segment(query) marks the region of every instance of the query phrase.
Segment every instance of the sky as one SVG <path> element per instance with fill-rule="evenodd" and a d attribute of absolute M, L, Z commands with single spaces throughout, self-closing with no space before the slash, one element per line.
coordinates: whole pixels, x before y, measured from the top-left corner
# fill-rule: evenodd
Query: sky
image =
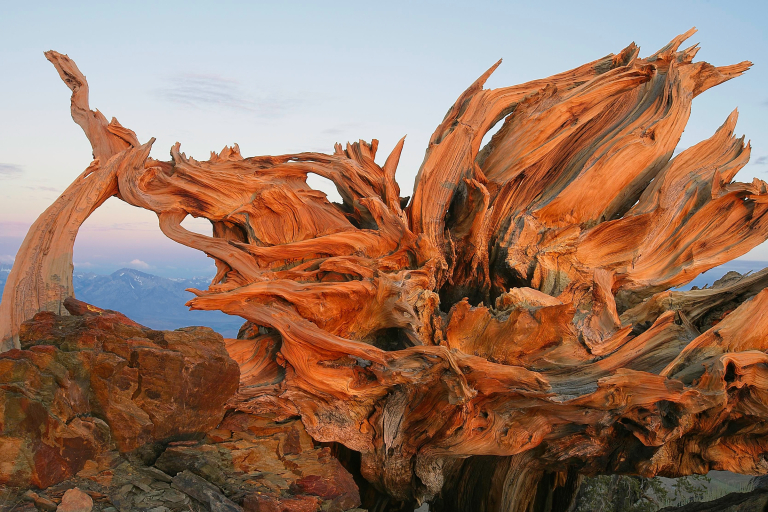
<path fill-rule="evenodd" d="M 69 115 L 69 91 L 42 53 L 50 48 L 70 56 L 89 80 L 91 106 L 134 130 L 142 142 L 156 136 L 152 157 L 166 159 L 176 140 L 187 155 L 207 160 L 209 152 L 237 142 L 244 156 L 310 151 L 332 152 L 334 142 L 379 139 L 381 162 L 401 136 L 408 134 L 397 175 L 403 195 L 409 195 L 430 135 L 458 95 L 500 57 L 505 59 L 486 87 L 500 87 L 545 77 L 617 51 L 635 41 L 644 57 L 694 25 L 700 30 L 688 42 L 702 44 L 697 58 L 719 66 L 751 59 L 755 66 L 743 76 L 712 89 L 697 98 L 678 151 L 711 136 L 734 108 L 739 107 L 738 135 L 745 134 L 753 145 L 752 160 L 737 176 L 738 180 L 768 179 L 768 2 L 733 1 L 549 2 L 195 2 L 24 2 L 0 0 L 0 254 L 0 265 L 10 264 L 30 224 L 91 162 L 91 145 Z M 74 260 L 77 270 L 107 273 L 126 266 L 169 277 L 187 277 L 211 274 L 212 262 L 199 252 L 175 244 L 160 233 L 155 215 L 112 198 L 85 222 L 76 241 Z M 768 244 L 763 244 L 741 259 L 768 261 Z M 188 228 L 210 233 L 208 221 L 191 221 Z M 312 184 L 334 197 L 335 192 L 318 179 Z"/>

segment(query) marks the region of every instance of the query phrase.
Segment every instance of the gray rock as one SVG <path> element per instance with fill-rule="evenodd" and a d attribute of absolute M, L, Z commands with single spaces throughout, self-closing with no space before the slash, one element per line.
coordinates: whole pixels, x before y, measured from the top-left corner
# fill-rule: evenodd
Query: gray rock
<path fill-rule="evenodd" d="M 113 506 L 120 512 L 131 512 L 133 509 L 133 500 L 127 495 L 133 488 L 133 484 L 126 484 L 116 492 L 109 495 L 109 499 Z"/>
<path fill-rule="evenodd" d="M 149 492 L 153 489 L 148 485 L 139 481 L 135 481 L 137 482 L 134 482 L 134 485 L 140 489 L 145 492 Z"/>
<path fill-rule="evenodd" d="M 243 508 L 233 502 L 221 494 L 219 494 L 210 496 L 208 503 L 211 509 L 211 512 L 243 512 Z"/>
<path fill-rule="evenodd" d="M 208 481 L 220 486 L 226 484 L 226 475 L 223 469 L 226 465 L 222 459 L 217 447 L 208 445 L 200 446 L 172 446 L 165 450 L 155 463 L 155 467 L 171 475 L 175 475 L 183 471 L 188 470 L 198 475 Z"/>
<path fill-rule="evenodd" d="M 207 495 L 203 492 L 212 493 L 221 493 L 220 489 L 206 480 L 188 470 L 184 470 L 176 475 L 172 481 L 172 487 L 185 493 L 203 503 L 207 502 Z"/>
<path fill-rule="evenodd" d="M 162 500 L 174 503 L 183 502 L 187 496 L 185 494 L 175 489 L 166 489 L 161 496 Z"/>
<path fill-rule="evenodd" d="M 178 474 L 173 479 L 172 486 L 188 495 L 198 501 L 209 506 L 212 512 L 243 512 L 242 508 L 224 496 L 221 492 L 219 488 L 202 478 L 189 471 L 185 470 Z"/>
<path fill-rule="evenodd" d="M 154 479 L 162 482 L 171 483 L 172 481 L 172 477 L 163 471 L 155 467 L 146 467 L 141 469 L 144 474 Z"/>

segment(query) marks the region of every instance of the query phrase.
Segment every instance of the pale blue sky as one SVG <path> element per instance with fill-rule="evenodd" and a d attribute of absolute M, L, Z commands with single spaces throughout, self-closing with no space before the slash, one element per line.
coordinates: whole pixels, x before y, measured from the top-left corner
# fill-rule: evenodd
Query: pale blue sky
<path fill-rule="evenodd" d="M 750 59 L 756 64 L 746 75 L 711 90 L 695 100 L 691 119 L 679 148 L 684 148 L 710 136 L 736 106 L 741 111 L 737 131 L 753 141 L 753 160 L 737 177 L 742 181 L 768 178 L 768 29 L 766 2 L 382 2 L 251 2 L 119 2 L 0 2 L 0 147 L 0 264 L 10 261 L 28 226 L 90 162 L 90 146 L 69 115 L 69 92 L 42 53 L 51 48 L 72 57 L 90 81 L 92 106 L 136 131 L 141 141 L 157 137 L 152 156 L 166 159 L 170 147 L 177 139 L 185 152 L 203 160 L 210 152 L 237 141 L 244 155 L 276 154 L 306 150 L 331 151 L 335 141 L 379 138 L 382 159 L 402 135 L 409 134 L 397 176 L 404 194 L 408 196 L 430 135 L 458 94 L 499 57 L 505 60 L 488 83 L 492 88 L 544 77 L 619 50 L 634 40 L 641 46 L 641 56 L 651 53 L 693 25 L 700 30 L 689 42 L 703 46 L 697 58 L 720 66 Z M 211 268 L 209 260 L 162 237 L 154 215 L 111 200 L 84 224 L 74 258 L 80 269 L 104 272 L 131 265 L 162 275 L 199 275 Z M 746 257 L 768 261 L 768 246 L 761 246 Z"/>

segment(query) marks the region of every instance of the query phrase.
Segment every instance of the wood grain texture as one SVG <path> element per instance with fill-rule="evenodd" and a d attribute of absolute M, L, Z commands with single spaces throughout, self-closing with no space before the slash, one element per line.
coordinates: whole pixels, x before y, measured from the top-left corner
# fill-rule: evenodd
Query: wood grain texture
<path fill-rule="evenodd" d="M 706 290 L 670 291 L 704 272 L 745 253 L 768 238 L 768 191 L 765 182 L 739 183 L 733 177 L 749 160 L 750 146 L 734 136 L 737 113 L 733 112 L 711 138 L 673 156 L 697 95 L 748 70 L 751 62 L 719 67 L 693 60 L 698 48 L 678 49 L 691 30 L 644 59 L 636 46 L 549 78 L 495 90 L 482 87 L 499 62 L 461 94 L 431 138 L 410 201 L 401 197 L 395 174 L 404 140 L 399 141 L 381 166 L 377 161 L 378 141 L 337 144 L 332 154 L 309 153 L 245 158 L 234 145 L 202 162 L 186 156 L 176 143 L 167 162 L 148 158 L 149 149 L 82 105 L 84 81 L 58 69 L 73 90 L 73 116 L 85 129 L 109 184 L 77 212 L 93 210 L 106 194 L 155 212 L 166 236 L 213 257 L 218 271 L 207 290 L 193 290 L 192 309 L 217 310 L 246 319 L 239 339 L 227 341 L 231 353 L 241 366 L 241 387 L 230 406 L 249 412 L 268 407 L 299 416 L 317 441 L 339 443 L 361 453 L 361 474 L 379 490 L 406 502 L 433 500 L 439 510 L 465 510 L 449 494 L 473 481 L 468 471 L 482 461 L 490 465 L 488 510 L 526 510 L 538 503 L 567 502 L 577 474 L 608 472 L 676 476 L 715 469 L 757 474 L 768 473 L 768 354 L 768 274 L 731 275 Z M 29 258 L 17 259 L 14 276 L 34 264 L 42 277 L 28 286 L 10 279 L 3 308 L 25 289 L 40 291 L 50 283 L 52 264 L 35 254 L 43 237 L 79 223 L 62 208 L 86 196 L 77 190 L 29 232 Z M 343 200 L 339 205 L 306 184 L 310 172 L 333 181 Z M 187 215 L 211 220 L 212 237 L 190 232 L 180 225 Z M 3 333 L 11 332 L 40 303 L 31 303 L 3 321 Z M 71 256 L 71 234 L 51 245 Z M 503 124 L 483 148 L 480 142 L 497 123 Z"/>
<path fill-rule="evenodd" d="M 50 50 L 44 54 L 55 67 L 62 79 L 72 91 L 71 110 L 73 120 L 81 126 L 92 145 L 94 161 L 32 225 L 19 250 L 5 286 L 0 304 L 0 349 L 5 350 L 19 346 L 18 334 L 21 323 L 40 311 L 50 311 L 60 314 L 67 314 L 62 302 L 68 297 L 75 297 L 72 285 L 72 253 L 78 229 L 91 213 L 107 199 L 117 193 L 117 168 L 130 160 L 133 156 L 130 149 L 139 145 L 134 133 L 120 125 L 114 117 L 110 123 L 99 111 L 90 110 L 88 99 L 88 83 L 73 61 L 66 56 Z"/>

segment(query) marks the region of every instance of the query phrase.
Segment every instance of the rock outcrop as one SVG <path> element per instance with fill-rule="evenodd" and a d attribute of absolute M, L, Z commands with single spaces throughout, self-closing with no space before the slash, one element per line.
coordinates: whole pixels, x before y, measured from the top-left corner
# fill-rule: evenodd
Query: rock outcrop
<path fill-rule="evenodd" d="M 20 336 L 21 348 L 0 353 L 0 484 L 45 488 L 72 476 L 83 468 L 87 462 L 112 449 L 125 453 L 156 442 L 200 437 L 219 424 L 225 414 L 225 403 L 236 391 L 239 380 L 238 366 L 227 354 L 221 337 L 208 328 L 194 327 L 170 331 L 155 331 L 137 324 L 119 313 L 100 309 L 72 299 L 67 299 L 68 317 L 42 311 L 21 326 Z"/>
<path fill-rule="evenodd" d="M 305 512 L 353 510 L 361 503 L 355 479 L 325 447 L 316 444 L 296 416 L 279 415 L 279 409 L 267 407 L 258 415 L 228 409 L 226 403 L 234 396 L 239 384 L 238 364 L 226 352 L 224 340 L 208 328 L 192 327 L 171 331 L 153 331 L 116 312 L 104 310 L 70 298 L 64 302 L 70 316 L 41 312 L 20 326 L 20 347 L 0 355 L 0 510 L 121 511 Z"/>
<path fill-rule="evenodd" d="M 762 489 L 757 489 L 753 491 L 742 493 L 731 493 L 715 500 L 704 502 L 694 502 L 678 507 L 665 507 L 658 512 L 763 512 L 768 509 L 768 490 Z"/>
<path fill-rule="evenodd" d="M 212 512 L 338 512 L 356 509 L 360 504 L 359 491 L 352 476 L 330 453 L 329 448 L 315 445 L 298 419 L 277 421 L 269 414 L 261 416 L 231 412 L 219 428 L 211 430 L 203 439 L 158 444 L 147 450 L 126 455 L 115 451 L 104 452 L 87 461 L 82 469 L 74 476 L 42 490 L 0 493 L 0 503 L 13 503 L 17 510 L 56 510 L 73 488 L 93 499 L 93 511 L 117 512 L 179 512 L 183 511 Z"/>

